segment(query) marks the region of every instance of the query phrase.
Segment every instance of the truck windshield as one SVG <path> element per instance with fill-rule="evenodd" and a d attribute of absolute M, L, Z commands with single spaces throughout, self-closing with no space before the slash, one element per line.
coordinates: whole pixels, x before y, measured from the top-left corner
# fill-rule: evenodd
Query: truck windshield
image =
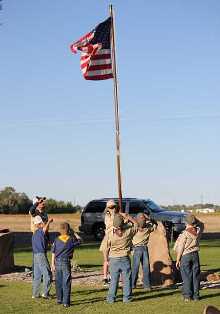
<path fill-rule="evenodd" d="M 148 200 L 144 201 L 145 204 L 150 211 L 155 212 L 159 212 L 163 211 L 163 209 L 152 201 L 153 200 Z"/>

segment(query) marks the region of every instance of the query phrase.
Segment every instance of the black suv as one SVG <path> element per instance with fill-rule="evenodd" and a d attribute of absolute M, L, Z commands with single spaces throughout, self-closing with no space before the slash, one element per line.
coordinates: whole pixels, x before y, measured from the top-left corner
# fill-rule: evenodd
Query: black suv
<path fill-rule="evenodd" d="M 166 210 L 162 208 L 149 199 L 123 198 L 122 204 L 123 212 L 129 213 L 132 217 L 141 212 L 146 212 L 152 219 L 163 222 L 167 230 L 172 231 L 177 234 L 178 234 L 184 229 L 185 225 L 185 218 L 186 214 L 181 212 L 173 211 Z M 104 210 L 106 206 L 106 202 L 111 198 L 102 198 L 104 199 L 99 199 L 90 201 L 83 210 L 81 216 L 81 226 L 79 227 L 80 231 L 88 235 L 93 235 L 96 240 L 100 240 L 103 238 L 105 230 L 104 219 Z M 118 202 L 118 198 L 112 198 L 117 204 Z"/>

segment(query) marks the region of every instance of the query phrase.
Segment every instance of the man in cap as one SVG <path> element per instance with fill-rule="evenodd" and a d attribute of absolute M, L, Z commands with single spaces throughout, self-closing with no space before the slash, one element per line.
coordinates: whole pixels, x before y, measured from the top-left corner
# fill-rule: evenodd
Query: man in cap
<path fill-rule="evenodd" d="M 49 229 L 49 225 L 54 221 L 50 218 L 46 224 L 44 224 L 42 219 L 39 215 L 34 217 L 35 232 L 33 233 L 32 240 L 33 257 L 34 265 L 34 273 L 32 285 L 33 290 L 32 294 L 32 298 L 36 298 L 40 297 L 40 290 L 41 280 L 43 276 L 43 291 L 42 298 L 48 299 L 49 295 L 49 291 L 51 286 L 52 279 L 50 267 L 47 257 L 47 245 L 48 239 L 46 235 Z"/>
<path fill-rule="evenodd" d="M 48 216 L 45 210 L 46 201 L 46 197 L 42 197 L 36 196 L 33 200 L 33 204 L 30 209 L 29 212 L 29 213 L 31 216 L 31 231 L 34 232 L 35 230 L 35 225 L 33 222 L 33 220 L 35 216 L 39 216 L 41 217 L 44 224 L 46 224 L 48 221 Z"/>
<path fill-rule="evenodd" d="M 103 280 L 104 286 L 108 286 L 108 285 L 110 282 L 110 278 L 108 278 L 108 262 L 105 258 L 106 254 L 105 250 L 106 248 L 106 241 L 108 233 L 112 231 L 113 227 L 114 214 L 118 212 L 118 208 L 114 200 L 112 199 L 111 199 L 107 201 L 106 206 L 104 213 L 105 217 L 104 216 L 105 228 L 105 235 L 101 243 L 99 251 L 100 250 L 103 254 Z"/>
<path fill-rule="evenodd" d="M 179 270 L 180 269 L 183 282 L 183 287 L 182 291 L 184 300 L 187 302 L 192 300 L 197 301 L 199 300 L 200 278 L 200 272 L 199 249 L 199 242 L 202 233 L 204 229 L 204 224 L 191 214 L 186 215 L 186 227 L 184 231 L 180 234 L 175 244 L 174 249 L 177 255 L 176 266 Z"/>
<path fill-rule="evenodd" d="M 134 254 L 133 255 L 132 280 L 132 289 L 135 288 L 139 270 L 140 264 L 142 265 L 143 273 L 143 281 L 144 289 L 149 290 L 150 290 L 151 286 L 150 285 L 150 273 L 149 258 L 148 249 L 147 245 L 149 240 L 150 234 L 152 232 L 156 229 L 157 224 L 153 221 L 149 220 L 149 217 L 145 214 L 143 213 L 139 213 L 136 218 L 138 226 L 138 230 L 136 234 L 134 236 L 132 241 Z"/>
<path fill-rule="evenodd" d="M 114 303 L 116 297 L 117 289 L 119 281 L 120 274 L 122 274 L 123 284 L 123 302 L 127 303 L 131 301 L 131 295 L 132 291 L 131 286 L 131 265 L 129 256 L 131 251 L 132 243 L 132 239 L 137 230 L 136 220 L 127 214 L 122 213 L 114 214 L 113 224 L 113 228 L 107 235 L 106 241 L 105 260 L 109 261 L 109 265 L 111 278 L 107 299 L 107 303 Z M 133 227 L 131 224 L 125 223 L 125 219 L 135 225 Z"/>

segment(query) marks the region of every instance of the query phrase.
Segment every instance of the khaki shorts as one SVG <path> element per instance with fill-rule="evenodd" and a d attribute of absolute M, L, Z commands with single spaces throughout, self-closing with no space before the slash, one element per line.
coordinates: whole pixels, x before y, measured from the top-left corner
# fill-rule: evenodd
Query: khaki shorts
<path fill-rule="evenodd" d="M 104 253 L 106 250 L 107 252 L 107 236 L 105 235 L 101 243 L 99 250 L 100 251 Z"/>

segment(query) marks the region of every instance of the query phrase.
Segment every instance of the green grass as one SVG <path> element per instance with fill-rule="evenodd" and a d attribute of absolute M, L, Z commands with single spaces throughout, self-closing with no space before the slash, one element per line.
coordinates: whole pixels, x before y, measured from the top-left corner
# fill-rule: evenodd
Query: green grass
<path fill-rule="evenodd" d="M 74 261 L 83 268 L 88 269 L 88 268 L 92 270 L 99 269 L 102 267 L 102 254 L 103 253 L 99 252 L 99 245 L 95 244 L 85 244 L 75 249 L 74 256 Z M 23 266 L 27 266 L 31 267 L 32 263 L 32 252 L 31 248 L 28 248 L 24 250 L 20 249 L 15 250 L 15 255 L 14 253 L 15 260 L 15 264 L 18 265 Z M 52 254 L 48 253 L 49 262 L 51 259 L 51 255 Z"/>
<path fill-rule="evenodd" d="M 22 282 L 9 282 L 4 280 L 0 280 L 0 313 L 5 314 L 16 313 L 50 313 L 54 314 L 59 313 L 114 313 L 128 313 L 167 314 L 201 314 L 205 305 L 210 304 L 220 307 L 220 289 L 210 289 L 201 291 L 201 301 L 196 303 L 192 302 L 188 304 L 184 303 L 181 298 L 180 290 L 164 289 L 147 293 L 140 289 L 134 290 L 134 295 L 133 302 L 129 304 L 122 304 L 122 292 L 119 288 L 117 302 L 113 305 L 106 304 L 105 301 L 107 290 L 88 287 L 84 287 L 74 286 L 74 280 L 73 278 L 72 301 L 72 307 L 69 309 L 65 309 L 61 306 L 56 305 L 54 286 L 52 292 L 54 299 L 48 301 L 42 300 L 31 300 L 31 284 Z M 216 269 L 220 269 L 220 241 L 202 241 L 201 246 L 201 264 L 203 270 Z M 102 261 L 102 257 L 96 245 L 85 245 L 77 249 L 75 253 L 76 262 L 82 267 L 96 269 L 101 267 Z M 24 265 L 31 266 L 32 256 L 31 251 L 17 251 L 15 254 L 15 260 L 17 265 Z"/>

